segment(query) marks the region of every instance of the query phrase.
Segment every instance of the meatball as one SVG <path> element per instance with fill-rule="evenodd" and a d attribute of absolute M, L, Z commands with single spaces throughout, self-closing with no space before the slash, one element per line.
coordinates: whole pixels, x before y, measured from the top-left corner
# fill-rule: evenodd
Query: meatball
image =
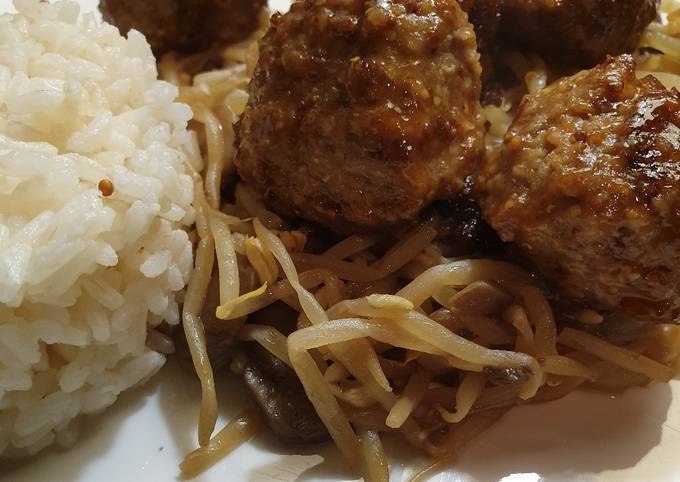
<path fill-rule="evenodd" d="M 644 319 L 667 321 L 680 319 L 680 122 L 680 95 L 677 90 L 666 90 L 655 77 L 636 78 L 634 60 L 628 55 L 607 59 L 602 65 L 556 82 L 536 94 L 525 97 L 505 138 L 502 156 L 488 162 L 479 178 L 484 191 L 482 203 L 484 216 L 505 241 L 514 241 L 565 297 L 599 308 Z"/>
<path fill-rule="evenodd" d="M 156 55 L 172 50 L 189 53 L 206 49 L 216 44 L 228 44 L 244 39 L 256 29 L 258 24 L 258 12 L 266 5 L 266 0 L 100 0 L 100 9 L 106 21 L 116 26 L 125 34 L 131 29 L 136 29 L 145 35 Z"/>
<path fill-rule="evenodd" d="M 502 6 L 505 0 L 458 0 L 464 11 L 468 13 L 469 21 L 473 24 L 477 38 L 478 50 L 481 56 L 481 62 L 483 74 L 483 85 L 487 85 L 492 78 L 493 74 L 493 61 L 494 51 L 496 47 L 498 33 L 502 16 Z"/>
<path fill-rule="evenodd" d="M 523 48 L 540 53 L 549 63 L 580 67 L 591 67 L 604 60 L 607 54 L 617 55 L 634 50 L 645 27 L 656 17 L 658 0 L 505 0 L 501 28 L 506 41 L 511 44 L 515 43 Z"/>
<path fill-rule="evenodd" d="M 480 105 L 481 73 L 473 27 L 455 0 L 306 0 L 294 3 L 287 15 L 274 15 L 270 29 L 261 43 L 259 61 L 249 88 L 250 99 L 238 127 L 236 164 L 243 179 L 264 194 L 269 206 L 276 211 L 318 222 L 340 232 L 377 229 L 407 224 L 417 219 L 419 212 L 434 199 L 450 197 L 463 188 L 466 176 L 475 172 L 482 153 L 483 126 Z"/>

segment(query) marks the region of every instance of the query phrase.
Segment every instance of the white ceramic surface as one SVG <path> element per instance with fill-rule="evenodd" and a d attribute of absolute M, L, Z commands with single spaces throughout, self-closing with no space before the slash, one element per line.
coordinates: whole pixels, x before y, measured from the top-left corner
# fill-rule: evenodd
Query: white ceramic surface
<path fill-rule="evenodd" d="M 645 389 L 634 389 L 615 397 L 599 393 L 577 392 L 560 401 L 515 409 L 465 450 L 458 464 L 446 473 L 433 478 L 432 482 L 671 482 L 680 480 L 680 380 L 669 385 L 655 384 Z M 69 451 L 52 450 L 32 459 L 17 463 L 0 462 L 0 482 L 161 482 L 178 480 L 178 463 L 182 456 L 195 447 L 195 425 L 199 392 L 198 385 L 191 371 L 172 361 L 148 385 L 123 395 L 111 410 L 83 422 L 80 441 Z M 325 445 L 318 453 L 282 446 L 263 432 L 196 480 L 200 482 L 282 482 L 303 481 L 344 481 L 353 480 L 331 445 Z M 239 384 L 227 374 L 218 377 L 220 388 L 221 426 L 242 409 L 247 399 Z M 393 482 L 405 481 L 425 462 L 396 441 L 388 441 L 388 451 L 394 456 Z"/>
<path fill-rule="evenodd" d="M 633 389 L 618 397 L 588 392 L 575 393 L 560 401 L 515 409 L 465 450 L 456 466 L 431 480 L 435 482 L 680 482 L 680 380 L 668 385 L 654 384 L 645 389 Z M 67 451 L 50 450 L 31 459 L 12 463 L 0 460 L 0 482 L 161 482 L 178 480 L 178 463 L 182 455 L 196 447 L 195 429 L 199 392 L 198 384 L 191 372 L 170 361 L 157 377 L 145 386 L 122 395 L 114 407 L 103 414 L 83 421 L 79 444 Z M 202 482 L 243 482 L 344 481 L 352 479 L 331 445 L 325 445 L 318 453 L 282 446 L 263 432 L 196 480 Z M 243 407 L 247 399 L 238 382 L 225 375 L 217 375 L 220 388 L 221 426 Z M 388 440 L 388 450 L 393 456 L 393 481 L 406 481 L 425 461 L 397 442 Z M 80 0 L 86 10 L 94 9 L 98 0 Z M 10 9 L 10 1 L 0 0 L 0 12 Z M 285 5 L 286 0 L 278 0 L 277 5 Z"/>

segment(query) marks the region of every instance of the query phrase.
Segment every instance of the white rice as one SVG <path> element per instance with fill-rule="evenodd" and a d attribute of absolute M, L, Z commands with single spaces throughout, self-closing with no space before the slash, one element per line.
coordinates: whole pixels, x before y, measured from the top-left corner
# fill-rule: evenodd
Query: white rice
<path fill-rule="evenodd" d="M 175 102 L 177 88 L 157 80 L 156 63 L 145 38 L 133 30 L 125 40 L 113 26 L 98 23 L 93 16 L 79 16 L 79 6 L 69 1 L 50 5 L 34 0 L 14 0 L 18 14 L 0 16 L 0 455 L 9 456 L 32 454 L 55 442 L 70 444 L 74 438 L 74 421 L 79 415 L 99 412 L 113 403 L 121 392 L 150 378 L 166 360 L 146 346 L 147 330 L 164 322 L 178 324 L 178 296 L 188 280 L 192 266 L 192 245 L 185 230 L 194 220 L 192 182 L 185 168 L 183 146 L 190 140 L 185 127 L 192 114 L 188 106 Z M 111 180 L 115 192 L 105 198 L 98 188 L 101 180 Z"/>

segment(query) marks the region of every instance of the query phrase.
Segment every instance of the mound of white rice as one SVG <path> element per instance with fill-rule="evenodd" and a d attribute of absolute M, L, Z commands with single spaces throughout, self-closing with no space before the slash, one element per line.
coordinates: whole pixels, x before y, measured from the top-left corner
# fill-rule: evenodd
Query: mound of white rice
<path fill-rule="evenodd" d="M 67 445 L 74 439 L 73 421 L 81 414 L 97 413 L 113 403 L 121 392 L 147 379 L 162 366 L 165 357 L 146 348 L 147 330 L 164 322 L 175 324 L 179 321 L 177 295 L 185 286 L 192 267 L 192 246 L 185 229 L 193 222 L 192 181 L 185 168 L 183 147 L 190 140 L 185 126 L 192 115 L 188 106 L 175 102 L 177 88 L 157 80 L 156 63 L 144 36 L 132 31 L 125 40 L 113 26 L 101 24 L 89 15 L 81 17 L 76 3 L 62 2 L 50 5 L 34 0 L 14 0 L 19 14 L 0 16 L 0 455 L 9 456 L 34 453 L 56 441 Z"/>

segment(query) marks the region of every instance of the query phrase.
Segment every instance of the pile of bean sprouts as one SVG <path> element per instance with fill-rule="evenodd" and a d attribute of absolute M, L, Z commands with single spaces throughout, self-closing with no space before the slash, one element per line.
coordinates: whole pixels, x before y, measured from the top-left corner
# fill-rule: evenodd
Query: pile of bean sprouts
<path fill-rule="evenodd" d="M 192 127 L 194 142 L 187 152 L 194 173 L 196 197 L 196 265 L 185 297 L 183 313 L 184 331 L 203 393 L 198 426 L 198 449 L 187 456 L 180 467 L 187 477 L 201 472 L 251 437 L 261 425 L 257 411 L 247 410 L 214 435 L 218 412 L 215 383 L 201 315 L 212 276 L 219 276 L 219 305 L 215 311 L 226 333 L 240 341 L 255 341 L 292 368 L 340 452 L 354 468 L 372 482 L 390 480 L 380 436 L 399 432 L 407 442 L 431 455 L 433 463 L 413 480 L 422 480 L 457 456 L 460 448 L 489 427 L 514 406 L 562 398 L 583 384 L 616 391 L 654 381 L 668 382 L 676 372 L 680 341 L 680 330 L 674 325 L 657 325 L 646 330 L 644 336 L 616 343 L 595 334 L 592 326 L 608 322 L 604 316 L 586 309 L 578 318 L 582 326 L 558 327 L 547 296 L 531 274 L 510 263 L 485 259 L 447 259 L 441 254 L 434 225 L 422 224 L 395 239 L 378 235 L 351 235 L 320 255 L 307 252 L 307 233 L 289 228 L 288 222 L 267 209 L 256 193 L 234 180 L 234 125 L 247 103 L 247 87 L 257 59 L 257 42 L 268 21 L 263 17 L 263 28 L 251 39 L 221 52 L 223 69 L 190 75 L 193 60 L 166 56 L 159 65 L 162 76 L 180 86 L 181 100 L 191 106 L 195 115 Z M 680 85 L 680 11 L 674 0 L 662 4 L 663 20 L 652 25 L 642 40 L 641 75 L 652 73 L 669 87 Z M 299 312 L 296 331 L 286 335 L 269 325 L 249 323 L 249 316 L 280 300 Z M 524 92 L 535 92 L 546 84 L 550 74 L 540 58 L 512 54 L 507 61 L 525 83 Z M 512 117 L 513 100 L 487 108 L 489 151 L 497 150 Z M 230 203 L 222 200 L 223 185 L 235 185 Z M 375 248 L 391 241 L 393 246 L 381 255 Z"/>

